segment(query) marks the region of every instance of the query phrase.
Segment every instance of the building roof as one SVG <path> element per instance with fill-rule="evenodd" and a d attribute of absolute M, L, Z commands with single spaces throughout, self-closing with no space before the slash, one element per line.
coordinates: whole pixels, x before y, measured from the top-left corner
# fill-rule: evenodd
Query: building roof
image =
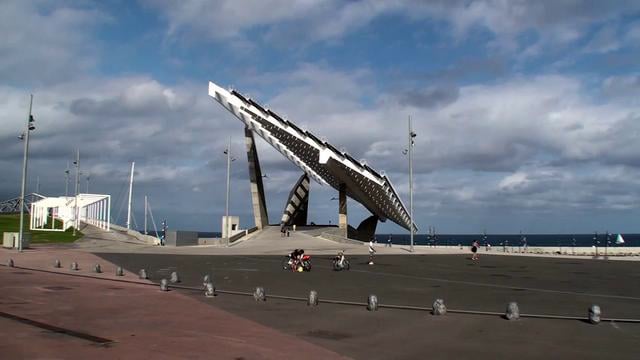
<path fill-rule="evenodd" d="M 326 141 L 320 139 L 308 131 L 302 129 L 292 122 L 281 117 L 271 110 L 263 107 L 255 101 L 234 90 L 227 90 L 211 82 L 209 82 L 209 95 L 239 119 L 250 129 L 321 185 L 328 185 L 339 191 L 340 184 L 345 184 L 347 195 L 361 204 L 382 221 L 390 220 L 406 229 L 410 229 L 410 215 L 386 174 L 378 172 L 372 168 L 364 161 L 358 161 L 344 151 L 340 151 Z"/>

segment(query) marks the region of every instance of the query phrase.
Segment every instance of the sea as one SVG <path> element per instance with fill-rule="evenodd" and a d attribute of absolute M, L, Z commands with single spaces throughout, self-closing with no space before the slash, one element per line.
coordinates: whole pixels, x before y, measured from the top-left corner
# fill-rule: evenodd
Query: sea
<path fill-rule="evenodd" d="M 447 245 L 456 246 L 460 245 L 469 246 L 475 239 L 483 246 L 489 243 L 492 247 L 499 246 L 504 246 L 515 247 L 522 246 L 526 243 L 527 247 L 590 247 L 594 246 L 601 247 L 619 247 L 623 246 L 630 247 L 640 247 L 640 234 L 621 234 L 624 240 L 624 244 L 620 245 L 615 244 L 618 234 L 499 234 L 438 234 L 430 236 L 426 234 L 414 234 L 414 245 L 438 246 Z M 393 244 L 405 245 L 410 243 L 410 234 L 376 234 L 376 239 L 378 243 L 387 243 L 390 237 Z"/>
<path fill-rule="evenodd" d="M 414 234 L 414 245 L 437 246 L 447 245 L 452 246 L 469 246 L 475 239 L 483 246 L 489 243 L 492 247 L 499 246 L 519 247 L 524 245 L 526 239 L 527 247 L 604 247 L 608 246 L 613 247 L 640 247 L 640 234 L 621 234 L 625 242 L 622 246 L 615 244 L 618 234 L 600 234 L 593 234 L 438 234 L 429 236 L 428 234 Z M 374 239 L 379 243 L 387 243 L 390 237 L 393 245 L 410 245 L 410 234 L 400 234 L 378 233 Z M 221 232 L 198 232 L 200 238 L 221 238 Z"/>

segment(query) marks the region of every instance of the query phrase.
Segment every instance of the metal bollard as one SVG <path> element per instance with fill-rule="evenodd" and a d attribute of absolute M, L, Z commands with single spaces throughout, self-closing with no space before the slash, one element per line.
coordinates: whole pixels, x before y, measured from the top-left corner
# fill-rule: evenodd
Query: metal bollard
<path fill-rule="evenodd" d="M 370 296 L 369 294 L 367 305 L 367 310 L 370 311 L 377 311 L 378 307 L 378 299 L 376 295 L 371 294 Z"/>
<path fill-rule="evenodd" d="M 79 269 L 78 263 L 76 262 L 72 262 L 70 266 L 70 269 L 74 271 L 78 271 Z"/>
<path fill-rule="evenodd" d="M 96 264 L 94 267 L 94 272 L 97 273 L 102 273 L 102 270 L 100 264 Z"/>
<path fill-rule="evenodd" d="M 144 280 L 148 279 L 148 276 L 145 269 L 141 269 L 139 272 L 139 277 L 140 279 L 144 279 Z"/>
<path fill-rule="evenodd" d="M 601 310 L 599 306 L 597 305 L 592 305 L 589 309 L 588 314 L 590 323 L 595 324 L 599 324 L 601 320 Z"/>
<path fill-rule="evenodd" d="M 258 301 L 266 301 L 266 293 L 263 287 L 256 287 L 255 291 L 253 295 L 255 300 Z"/>
<path fill-rule="evenodd" d="M 436 299 L 433 304 L 432 307 L 432 314 L 435 315 L 445 315 L 447 311 L 446 306 L 443 299 Z"/>
<path fill-rule="evenodd" d="M 205 274 L 207 275 L 204 275 L 203 280 L 203 288 L 206 288 L 207 284 L 211 282 L 211 278 L 209 274 Z"/>
<path fill-rule="evenodd" d="M 180 281 L 177 271 L 176 273 L 175 271 L 171 273 L 170 279 L 171 283 L 179 283 Z"/>
<path fill-rule="evenodd" d="M 520 318 L 519 308 L 516 302 L 510 302 L 507 307 L 505 315 L 505 318 L 509 320 L 516 320 Z"/>
<path fill-rule="evenodd" d="M 212 297 L 216 296 L 216 290 L 212 283 L 211 282 L 207 282 L 205 286 L 205 296 L 208 297 Z"/>
<path fill-rule="evenodd" d="M 10 258 L 8 261 L 7 265 L 9 266 L 7 267 L 14 267 L 14 263 L 13 259 Z"/>
<path fill-rule="evenodd" d="M 116 269 L 116 276 L 124 276 L 124 271 L 122 267 L 118 266 Z"/>
<path fill-rule="evenodd" d="M 169 291 L 168 280 L 163 278 L 160 283 L 160 290 L 163 291 Z"/>
<path fill-rule="evenodd" d="M 313 290 L 311 290 L 309 294 L 308 299 L 307 305 L 312 306 L 317 306 L 318 304 L 318 295 L 317 291 Z"/>
<path fill-rule="evenodd" d="M 61 268 L 61 263 L 59 259 L 56 259 L 54 265 L 55 268 Z"/>

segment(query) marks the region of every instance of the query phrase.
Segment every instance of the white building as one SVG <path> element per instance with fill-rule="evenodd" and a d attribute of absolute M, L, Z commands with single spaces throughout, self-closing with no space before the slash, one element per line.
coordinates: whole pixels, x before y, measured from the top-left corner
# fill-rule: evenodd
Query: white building
<path fill-rule="evenodd" d="M 92 194 L 80 194 L 75 197 L 48 197 L 31 204 L 31 217 L 30 230 L 64 231 L 76 224 L 76 220 L 87 223 L 106 230 L 110 229 L 109 219 L 111 198 L 110 195 Z M 62 225 L 56 225 L 56 220 L 60 221 Z"/>

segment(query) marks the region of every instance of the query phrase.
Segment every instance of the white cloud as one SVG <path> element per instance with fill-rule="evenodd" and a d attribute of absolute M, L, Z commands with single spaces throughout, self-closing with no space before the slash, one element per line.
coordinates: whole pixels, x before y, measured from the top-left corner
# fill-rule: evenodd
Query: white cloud
<path fill-rule="evenodd" d="M 316 41 L 338 40 L 350 33 L 370 24 L 373 20 L 386 15 L 401 15 L 414 21 L 443 20 L 450 24 L 453 37 L 463 39 L 477 29 L 486 30 L 496 38 L 489 43 L 491 47 L 512 52 L 521 48 L 519 36 L 531 30 L 538 36 L 533 44 L 527 44 L 529 57 L 539 52 L 530 46 L 562 45 L 573 42 L 583 37 L 589 25 L 600 23 L 639 9 L 640 5 L 623 1 L 606 2 L 597 0 L 575 1 L 535 2 L 523 0 L 473 0 L 426 1 L 406 0 L 326 1 L 310 0 L 288 1 L 284 0 L 244 1 L 223 0 L 215 2 L 205 0 L 147 1 L 150 6 L 158 9 L 168 22 L 168 36 L 190 33 L 213 40 L 227 39 L 246 48 L 247 41 L 253 41 L 248 33 L 258 29 L 257 36 L 262 36 L 269 42 L 283 42 L 288 47 Z"/>
<path fill-rule="evenodd" d="M 74 6 L 68 6 L 64 3 L 49 1 L 5 1 L 0 3 L 0 32 L 3 36 L 0 42 L 0 77 L 5 83 L 28 84 L 46 84 L 74 78 L 84 70 L 91 69 L 96 62 L 96 48 L 90 37 L 91 31 L 98 25 L 108 20 L 107 16 L 97 10 Z"/>
<path fill-rule="evenodd" d="M 618 50 L 622 47 L 622 43 L 619 40 L 620 37 L 617 33 L 617 29 L 613 26 L 607 26 L 602 28 L 594 34 L 588 44 L 585 46 L 584 51 L 590 53 L 606 53 Z"/>

